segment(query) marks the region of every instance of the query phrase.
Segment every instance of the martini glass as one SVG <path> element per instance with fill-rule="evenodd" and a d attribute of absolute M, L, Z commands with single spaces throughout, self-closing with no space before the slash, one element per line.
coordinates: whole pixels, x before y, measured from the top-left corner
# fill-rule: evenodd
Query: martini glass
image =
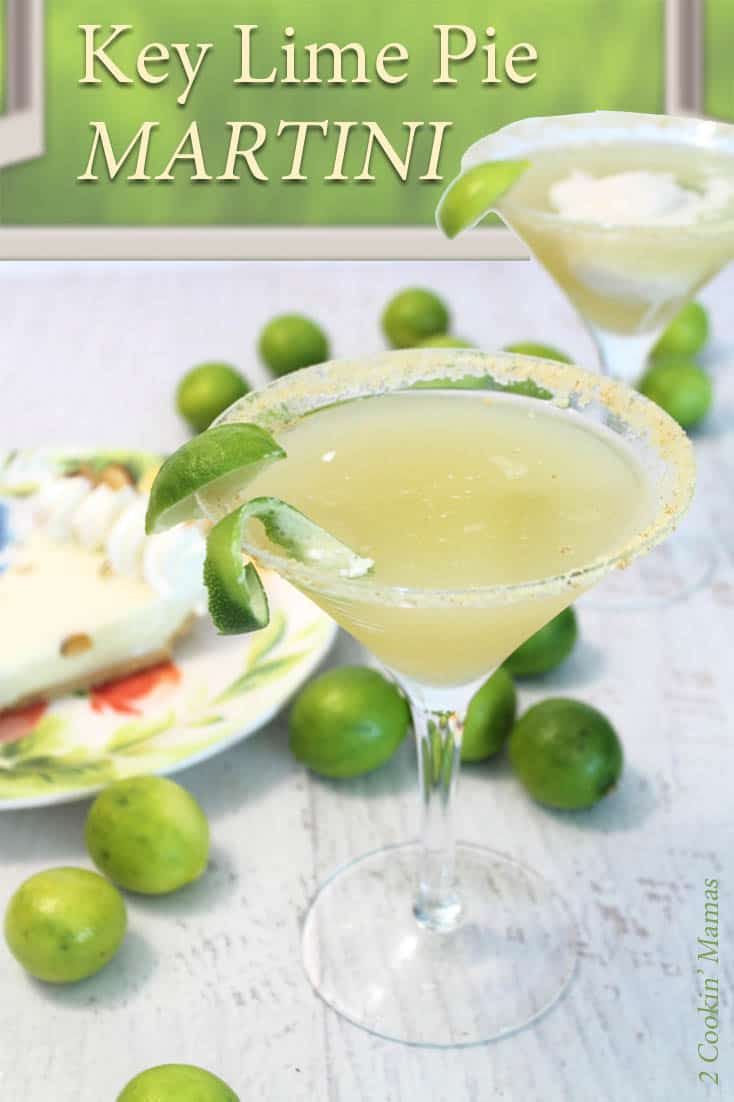
<path fill-rule="evenodd" d="M 454 840 L 454 813 L 464 715 L 475 691 L 516 646 L 589 587 L 664 539 L 688 505 L 694 485 L 692 450 L 683 432 L 658 407 L 615 381 L 562 364 L 506 354 L 412 350 L 361 361 L 325 364 L 292 374 L 234 404 L 219 422 L 253 422 L 275 435 L 288 457 L 264 470 L 219 510 L 258 495 L 278 495 L 375 562 L 373 573 L 351 578 L 294 557 L 272 542 L 256 519 L 245 530 L 245 549 L 262 568 L 275 570 L 322 606 L 390 671 L 410 700 L 417 744 L 421 841 L 382 849 L 357 858 L 324 883 L 309 907 L 303 930 L 304 967 L 317 993 L 347 1020 L 377 1035 L 414 1045 L 450 1047 L 482 1043 L 527 1025 L 557 1001 L 573 974 L 576 957 L 576 927 L 562 896 L 540 874 L 498 851 Z M 501 824 L 482 830 L 501 845 Z M 491 389 L 446 389 L 475 381 Z"/>
<path fill-rule="evenodd" d="M 642 376 L 649 353 L 678 310 L 734 257 L 734 126 L 692 118 L 604 111 L 592 113 L 520 120 L 478 141 L 467 150 L 462 162 L 462 171 L 490 160 L 527 160 L 530 166 L 495 206 L 504 221 L 517 233 L 571 301 L 594 339 L 604 372 L 634 385 Z M 621 220 L 612 213 L 607 220 L 555 210 L 548 195 L 553 185 L 579 170 L 597 178 L 620 173 L 664 173 L 692 192 L 702 192 L 713 179 L 731 193 L 721 205 L 689 222 L 673 211 L 656 218 L 639 213 Z M 664 603 L 693 593 L 707 581 L 715 564 L 712 548 L 699 534 L 695 540 L 683 532 L 638 568 L 604 586 L 594 601 L 622 608 Z M 635 197 L 634 185 L 626 198 L 636 213 L 645 197 Z"/>

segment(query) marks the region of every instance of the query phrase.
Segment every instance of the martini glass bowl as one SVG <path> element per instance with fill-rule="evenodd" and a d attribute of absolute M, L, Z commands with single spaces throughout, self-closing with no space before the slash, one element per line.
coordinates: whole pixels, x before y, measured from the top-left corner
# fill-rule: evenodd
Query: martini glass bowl
<path fill-rule="evenodd" d="M 647 354 L 680 308 L 734 257 L 734 190 L 722 208 L 693 221 L 676 221 L 676 216 L 622 223 L 560 213 L 548 203 L 548 186 L 577 168 L 599 176 L 628 171 L 668 172 L 696 192 L 710 175 L 725 176 L 734 182 L 734 125 L 685 117 L 601 111 L 587 114 L 527 119 L 508 126 L 474 144 L 465 154 L 463 168 L 492 159 L 528 159 L 531 167 L 498 203 L 498 212 L 528 246 L 572 302 L 594 338 L 606 373 L 634 384 L 644 369 Z"/>
<path fill-rule="evenodd" d="M 367 645 L 403 688 L 411 704 L 417 748 L 420 840 L 366 854 L 335 872 L 313 898 L 303 927 L 303 959 L 308 976 L 321 998 L 350 1022 L 380 1036 L 413 1045 L 451 1047 L 481 1044 L 529 1024 L 557 1001 L 573 974 L 577 954 L 575 924 L 565 901 L 543 876 L 497 850 L 454 841 L 454 815 L 464 715 L 475 690 L 520 642 L 594 583 L 651 549 L 669 534 L 690 501 L 694 483 L 692 451 L 685 434 L 658 407 L 619 383 L 577 368 L 526 357 L 437 350 L 393 352 L 371 360 L 331 363 L 297 372 L 234 404 L 219 422 L 254 422 L 275 435 L 337 403 L 423 388 L 439 390 L 448 403 L 447 386 L 471 379 L 509 402 L 552 404 L 554 415 L 604 434 L 609 444 L 633 455 L 648 486 L 651 504 L 644 524 L 613 551 L 563 575 L 528 579 L 523 584 L 462 587 L 461 561 L 452 564 L 448 579 L 456 584 L 440 590 L 381 584 L 378 575 L 350 579 L 297 559 L 269 545 L 257 520 L 245 532 L 245 549 L 262 567 L 273 569 L 330 611 L 342 626 Z M 480 833 L 502 847 L 502 824 L 487 817 Z M 434 640 L 434 660 L 424 660 L 426 633 Z M 482 402 L 491 398 L 487 389 L 461 391 Z M 243 501 L 253 487 L 242 488 Z"/>
<path fill-rule="evenodd" d="M 523 119 L 477 141 L 463 156 L 462 171 L 489 160 L 528 160 L 529 168 L 497 204 L 497 212 L 524 242 L 570 300 L 595 341 L 603 372 L 634 385 L 642 377 L 650 351 L 678 311 L 734 257 L 734 191 L 720 209 L 691 221 L 676 221 L 676 217 L 619 223 L 557 212 L 548 201 L 549 186 L 578 168 L 599 176 L 629 171 L 667 172 L 695 192 L 712 176 L 734 182 L 734 125 L 688 117 L 601 111 L 592 113 Z M 685 531 L 669 542 L 646 563 L 601 587 L 592 602 L 613 609 L 646 608 L 686 597 L 707 583 L 716 564 L 712 547 L 702 535 Z"/>

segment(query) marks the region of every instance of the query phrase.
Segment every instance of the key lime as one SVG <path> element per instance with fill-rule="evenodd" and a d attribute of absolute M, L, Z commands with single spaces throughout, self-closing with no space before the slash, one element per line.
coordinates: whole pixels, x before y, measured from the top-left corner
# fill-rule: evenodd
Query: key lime
<path fill-rule="evenodd" d="M 240 493 L 247 482 L 267 464 L 285 457 L 285 453 L 270 434 L 255 424 L 233 423 L 214 427 L 188 441 L 163 463 L 152 485 L 146 519 L 146 532 L 150 534 L 202 515 L 195 494 L 206 490 L 215 502 Z"/>
<path fill-rule="evenodd" d="M 197 433 L 206 429 L 228 407 L 248 392 L 250 388 L 242 376 L 233 366 L 223 363 L 204 363 L 193 368 L 185 375 L 179 384 L 176 394 L 176 403 L 179 414 L 184 418 L 192 430 Z"/>
<path fill-rule="evenodd" d="M 95 799 L 86 820 L 85 837 L 90 855 L 99 869 L 120 886 L 133 892 L 156 895 L 172 892 L 197 879 L 206 870 L 209 848 L 209 830 L 207 820 L 199 804 L 183 787 L 163 777 L 139 776 L 114 782 Z"/>
<path fill-rule="evenodd" d="M 13 955 L 33 977 L 51 983 L 60 984 L 76 982 L 96 973 L 110 961 L 122 943 L 126 928 L 126 912 L 124 902 L 118 891 L 98 874 L 81 868 L 61 867 L 39 873 L 26 880 L 14 894 L 6 910 L 4 929 L 7 943 Z"/>
<path fill-rule="evenodd" d="M 670 354 L 692 356 L 701 351 L 709 337 L 709 319 L 706 309 L 699 302 L 690 302 L 678 313 L 657 342 L 652 352 L 653 360 Z"/>
<path fill-rule="evenodd" d="M 660 406 L 685 429 L 691 429 L 698 425 L 710 410 L 713 399 L 713 388 L 710 376 L 688 357 L 667 356 L 654 361 L 637 386 L 641 392 Z"/>
<path fill-rule="evenodd" d="M 449 311 L 443 301 L 431 291 L 420 288 L 409 288 L 398 294 L 389 302 L 382 315 L 382 326 L 384 334 L 391 345 L 396 348 L 409 348 L 418 346 L 431 337 L 447 335 L 450 321 Z"/>
<path fill-rule="evenodd" d="M 326 361 L 329 357 L 329 345 L 325 333 L 314 321 L 300 315 L 291 314 L 279 316 L 271 320 L 262 331 L 259 340 L 259 351 L 262 359 L 268 368 L 278 377 L 296 370 Z"/>
<path fill-rule="evenodd" d="M 404 738 L 410 723 L 410 715 L 407 702 L 395 685 L 377 672 L 366 667 L 342 667 L 328 672 L 309 683 L 296 698 L 289 716 L 290 746 L 295 757 L 316 773 L 329 778 L 352 778 L 370 772 L 385 763 L 394 753 Z"/>
<path fill-rule="evenodd" d="M 513 383 L 509 383 L 500 385 L 496 385 L 496 389 L 508 393 L 513 393 L 541 400 L 551 400 L 553 396 L 551 392 L 538 384 L 532 379 L 526 379 Z"/>
<path fill-rule="evenodd" d="M 517 697 L 513 679 L 505 669 L 500 668 L 491 676 L 472 698 L 467 712 L 461 748 L 461 760 L 465 762 L 476 762 L 486 759 L 499 751 L 509 734 L 515 720 Z"/>
<path fill-rule="evenodd" d="M 504 664 L 511 674 L 518 677 L 527 677 L 545 674 L 558 666 L 569 656 L 575 645 L 578 634 L 577 618 L 574 609 L 569 606 L 546 624 L 510 655 Z"/>
<path fill-rule="evenodd" d="M 488 376 L 468 376 L 452 378 L 446 377 L 429 380 L 421 380 L 411 385 L 411 389 L 469 389 L 473 390 L 490 388 L 491 381 Z"/>
<path fill-rule="evenodd" d="M 118 1097 L 116 1102 L 239 1102 L 239 1098 L 230 1087 L 219 1078 L 206 1070 L 190 1065 L 169 1064 L 152 1068 L 139 1074 L 126 1086 Z"/>
<path fill-rule="evenodd" d="M 460 233 L 477 225 L 493 210 L 497 201 L 515 182 L 528 166 L 527 161 L 496 161 L 476 165 L 464 172 L 451 183 L 444 193 L 436 209 L 436 222 L 447 237 L 454 238 Z"/>
<path fill-rule="evenodd" d="M 470 349 L 476 348 L 476 346 L 465 340 L 446 334 L 438 334 L 421 341 L 418 347 L 423 348 Z"/>
<path fill-rule="evenodd" d="M 545 700 L 530 708 L 515 724 L 509 739 L 509 756 L 513 768 L 530 795 L 541 803 L 560 809 L 580 809 L 592 806 L 616 785 L 622 771 L 623 753 L 620 741 L 613 727 L 602 713 L 585 703 L 565 698 Z"/>
<path fill-rule="evenodd" d="M 526 355 L 568 364 L 572 362 L 570 358 L 564 353 L 552 346 L 535 342 L 518 342 L 505 346 L 504 351 L 521 355 Z"/>

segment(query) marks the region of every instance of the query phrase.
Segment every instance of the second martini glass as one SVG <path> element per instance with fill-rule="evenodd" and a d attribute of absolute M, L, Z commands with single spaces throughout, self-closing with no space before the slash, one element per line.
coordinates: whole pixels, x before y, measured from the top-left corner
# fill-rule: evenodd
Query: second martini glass
<path fill-rule="evenodd" d="M 571 301 L 594 338 L 605 373 L 634 385 L 642 376 L 650 350 L 679 309 L 734 257 L 734 126 L 695 118 L 601 111 L 592 113 L 520 120 L 480 140 L 468 149 L 462 161 L 462 174 L 480 164 L 506 160 L 527 162 L 526 170 L 494 206 L 503 219 L 521 237 Z M 621 606 L 656 604 L 685 596 L 701 586 L 713 568 L 713 554 L 701 537 L 693 540 L 684 532 L 653 556 L 649 563 L 608 585 L 593 600 Z"/>
<path fill-rule="evenodd" d="M 683 432 L 656 406 L 616 382 L 566 366 L 517 356 L 410 351 L 359 362 L 333 363 L 295 373 L 234 404 L 222 421 L 255 423 L 275 436 L 288 455 L 242 488 L 242 499 L 273 494 L 299 508 L 359 553 L 374 557 L 374 573 L 351 578 L 299 560 L 270 542 L 257 520 L 246 531 L 246 549 L 261 566 L 276 570 L 327 610 L 390 670 L 409 696 L 417 739 L 421 841 L 368 853 L 336 872 L 320 889 L 307 913 L 303 935 L 304 966 L 318 994 L 346 1019 L 376 1034 L 410 1044 L 447 1047 L 479 1044 L 520 1028 L 554 1004 L 572 976 L 576 955 L 575 927 L 562 897 L 539 873 L 493 849 L 454 842 L 454 813 L 464 716 L 475 690 L 518 644 L 589 587 L 665 538 L 689 503 L 695 479 L 691 449 Z M 492 389 L 449 392 L 446 388 L 468 377 L 483 379 Z M 485 822 L 480 833 L 501 839 L 501 824 Z"/>

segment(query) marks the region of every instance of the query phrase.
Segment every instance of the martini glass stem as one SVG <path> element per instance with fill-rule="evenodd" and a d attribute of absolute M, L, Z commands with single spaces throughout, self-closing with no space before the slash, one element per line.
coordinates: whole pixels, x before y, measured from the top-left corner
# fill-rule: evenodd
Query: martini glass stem
<path fill-rule="evenodd" d="M 460 766 L 463 717 L 455 711 L 433 711 L 413 699 L 412 706 L 418 758 L 421 819 L 421 839 L 417 891 L 414 907 L 415 916 L 423 926 L 442 931 L 454 929 L 461 920 L 462 907 L 458 892 L 455 869 L 454 802 Z"/>
<path fill-rule="evenodd" d="M 649 355 L 662 331 L 660 327 L 653 331 L 645 334 L 619 335 L 598 329 L 590 324 L 589 329 L 596 346 L 603 374 L 623 381 L 634 386 L 640 379 L 644 373 Z"/>

